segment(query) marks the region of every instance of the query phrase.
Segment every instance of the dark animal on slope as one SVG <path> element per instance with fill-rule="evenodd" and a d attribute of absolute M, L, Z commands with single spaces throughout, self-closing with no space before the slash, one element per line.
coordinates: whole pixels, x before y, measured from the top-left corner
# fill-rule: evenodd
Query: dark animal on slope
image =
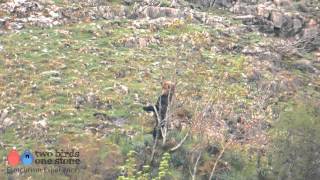
<path fill-rule="evenodd" d="M 155 105 L 153 107 L 152 105 L 143 107 L 143 111 L 144 110 L 148 112 L 153 112 L 154 114 L 156 123 L 154 128 L 153 131 L 153 138 L 156 139 L 156 137 L 161 138 L 162 136 L 161 129 L 160 131 L 160 126 L 163 128 L 165 127 L 165 122 L 168 109 L 169 104 L 170 105 L 172 98 L 174 94 L 175 88 L 175 84 L 170 81 L 166 81 L 162 82 L 162 94 L 159 96 L 157 101 Z M 159 124 L 158 121 L 160 121 L 160 125 Z"/>

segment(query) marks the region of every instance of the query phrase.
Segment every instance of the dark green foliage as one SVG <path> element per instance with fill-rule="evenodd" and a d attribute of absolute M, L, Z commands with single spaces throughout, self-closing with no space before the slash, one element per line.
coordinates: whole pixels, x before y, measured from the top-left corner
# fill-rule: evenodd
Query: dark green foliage
<path fill-rule="evenodd" d="M 302 103 L 298 102 L 288 107 L 287 110 L 280 114 L 280 119 L 278 123 L 276 123 L 273 133 L 274 139 L 272 150 L 273 169 L 275 176 L 281 179 L 316 179 L 320 177 L 320 156 L 319 152 L 320 146 L 320 114 L 317 106 L 310 103 Z"/>

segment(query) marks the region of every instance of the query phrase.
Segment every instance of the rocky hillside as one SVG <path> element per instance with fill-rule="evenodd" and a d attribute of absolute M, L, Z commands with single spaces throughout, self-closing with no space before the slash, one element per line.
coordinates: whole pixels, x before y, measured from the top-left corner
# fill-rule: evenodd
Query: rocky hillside
<path fill-rule="evenodd" d="M 0 0 L 0 157 L 0 179 L 198 179 L 317 179 L 320 175 L 320 109 L 320 3 L 316 0 L 136 0 Z M 75 150 L 80 153 L 81 163 L 70 167 L 78 169 L 77 173 L 44 174 L 40 173 L 5 173 L 8 166 L 7 154 L 15 146 L 20 153 L 26 149 L 34 151 Z M 154 117 L 142 110 L 143 105 L 154 104 L 161 93 L 161 80 L 170 80 L 176 83 L 175 97 L 167 120 L 174 126 L 168 128 L 167 137 L 155 144 L 151 133 L 155 122 Z M 62 165 L 48 165 L 56 168 Z"/>

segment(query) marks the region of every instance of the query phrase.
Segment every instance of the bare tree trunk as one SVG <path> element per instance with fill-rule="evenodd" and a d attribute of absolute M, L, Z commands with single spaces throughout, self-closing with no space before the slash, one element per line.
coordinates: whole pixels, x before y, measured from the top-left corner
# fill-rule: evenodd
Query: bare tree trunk
<path fill-rule="evenodd" d="M 177 150 L 183 143 L 187 138 L 189 136 L 190 128 L 189 130 L 185 136 L 180 142 L 179 144 L 174 147 L 170 149 L 171 152 Z"/>
<path fill-rule="evenodd" d="M 192 180 L 195 180 L 196 179 L 196 175 L 198 163 L 201 157 L 202 153 L 202 152 L 201 150 L 196 161 L 193 172 L 192 176 Z"/>
<path fill-rule="evenodd" d="M 153 150 L 152 148 L 151 162 L 153 161 L 155 150 L 156 148 L 159 135 L 158 131 L 157 129 L 160 124 L 160 128 L 161 126 L 161 122 L 160 117 L 155 106 L 153 104 L 154 111 L 156 115 L 157 123 L 158 121 L 157 125 L 158 124 L 156 128 L 156 137 L 154 141 Z M 161 104 L 160 102 L 160 107 L 158 108 L 161 108 Z M 162 129 L 160 129 L 161 131 L 162 134 Z M 161 103 L 161 98 L 160 101 Z"/>
<path fill-rule="evenodd" d="M 214 173 L 218 163 L 222 156 L 229 143 L 229 141 L 223 148 L 218 157 L 212 169 L 209 179 L 210 180 L 212 179 Z"/>

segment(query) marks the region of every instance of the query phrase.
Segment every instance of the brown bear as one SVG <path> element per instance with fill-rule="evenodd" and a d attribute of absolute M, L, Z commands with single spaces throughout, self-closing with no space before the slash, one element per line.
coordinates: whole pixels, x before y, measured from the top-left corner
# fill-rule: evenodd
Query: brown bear
<path fill-rule="evenodd" d="M 162 138 L 162 136 L 160 128 L 158 121 L 160 121 L 160 124 L 162 128 L 164 128 L 166 123 L 165 122 L 168 109 L 168 107 L 170 104 L 174 95 L 175 88 L 175 84 L 173 82 L 169 81 L 163 81 L 162 84 L 162 92 L 157 101 L 155 105 L 156 106 L 149 105 L 151 106 L 144 106 L 143 109 L 144 110 L 148 112 L 153 112 L 155 117 L 156 122 L 155 126 L 153 130 L 153 137 L 155 140 L 158 136 L 158 138 Z"/>

